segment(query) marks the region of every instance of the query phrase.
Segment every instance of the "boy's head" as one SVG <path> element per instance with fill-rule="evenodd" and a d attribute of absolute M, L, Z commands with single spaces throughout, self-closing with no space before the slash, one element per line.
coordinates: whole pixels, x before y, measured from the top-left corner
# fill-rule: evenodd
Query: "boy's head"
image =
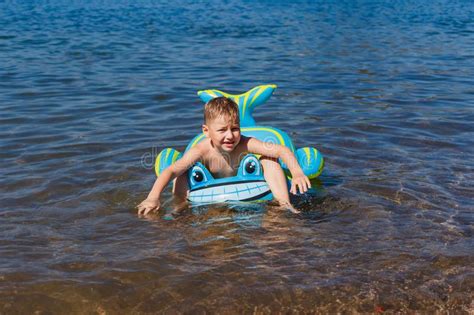
<path fill-rule="evenodd" d="M 204 123 L 207 124 L 218 117 L 221 116 L 240 125 L 239 117 L 239 113 L 238 106 L 232 99 L 225 97 L 218 97 L 212 99 L 205 104 L 204 115 Z"/>
<path fill-rule="evenodd" d="M 240 129 L 239 110 L 237 104 L 231 99 L 224 97 L 217 97 L 206 103 L 204 113 L 204 125 L 202 126 L 203 132 L 208 138 L 210 138 L 214 146 L 219 150 L 229 152 L 233 151 L 240 141 Z"/>

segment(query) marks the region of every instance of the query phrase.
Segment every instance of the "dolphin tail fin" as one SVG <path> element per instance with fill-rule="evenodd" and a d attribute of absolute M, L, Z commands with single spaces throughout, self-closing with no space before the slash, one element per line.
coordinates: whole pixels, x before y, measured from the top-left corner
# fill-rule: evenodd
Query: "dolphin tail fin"
<path fill-rule="evenodd" d="M 252 116 L 253 110 L 258 106 L 266 102 L 270 97 L 277 86 L 274 84 L 269 84 L 267 85 L 262 85 L 255 87 L 248 91 L 242 94 L 233 95 L 222 91 L 213 89 L 198 91 L 198 95 L 202 101 L 207 102 L 214 98 L 223 96 L 232 99 L 238 105 L 239 109 L 240 122 L 242 127 L 255 126 L 255 121 Z"/>
<path fill-rule="evenodd" d="M 155 163 L 155 172 L 158 177 L 166 168 L 167 168 L 172 164 L 182 157 L 182 153 L 174 149 L 170 148 L 165 148 L 167 149 L 162 150 L 158 156 L 157 157 Z"/>

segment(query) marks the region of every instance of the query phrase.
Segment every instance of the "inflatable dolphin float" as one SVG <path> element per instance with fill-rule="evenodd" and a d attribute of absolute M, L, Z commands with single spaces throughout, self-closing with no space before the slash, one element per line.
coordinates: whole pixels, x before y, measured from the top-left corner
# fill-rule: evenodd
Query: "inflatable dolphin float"
<path fill-rule="evenodd" d="M 258 157 L 252 154 L 248 154 L 242 159 L 236 176 L 216 179 L 212 175 L 202 163 L 198 162 L 188 170 L 189 193 L 188 198 L 191 203 L 213 203 L 229 201 L 248 201 L 271 200 L 273 196 L 264 178 L 262 169 Z M 295 149 L 290 137 L 284 132 L 274 127 L 262 126 L 257 126 L 252 114 L 255 108 L 265 103 L 276 89 L 276 85 L 260 85 L 240 95 L 233 95 L 215 89 L 199 91 L 198 95 L 204 103 L 214 98 L 222 96 L 233 99 L 238 106 L 240 119 L 241 131 L 242 135 L 249 137 L 254 137 L 262 141 L 274 143 L 288 147 L 295 155 L 305 175 L 312 179 L 320 175 L 324 166 L 324 159 L 317 149 L 310 147 Z M 157 176 L 174 162 L 182 157 L 182 153 L 172 148 L 166 148 L 160 152 L 155 163 L 155 171 Z M 185 152 L 204 139 L 205 135 L 201 133 L 194 137 L 186 148 Z M 291 174 L 285 164 L 279 161 L 287 176 L 291 181 Z"/>

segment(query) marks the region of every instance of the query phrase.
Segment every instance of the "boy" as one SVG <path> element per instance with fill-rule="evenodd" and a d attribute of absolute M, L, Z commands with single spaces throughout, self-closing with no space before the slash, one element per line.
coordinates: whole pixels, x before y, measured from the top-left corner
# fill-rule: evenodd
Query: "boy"
<path fill-rule="evenodd" d="M 218 97 L 209 101 L 205 106 L 205 124 L 201 127 L 206 138 L 190 149 L 178 160 L 162 172 L 155 182 L 147 198 L 137 206 L 139 214 L 145 215 L 154 210 L 158 210 L 161 206 L 159 199 L 162 192 L 169 182 L 176 178 L 173 188 L 173 194 L 180 199 L 186 199 L 188 192 L 188 188 L 186 172 L 196 161 L 203 163 L 215 178 L 235 176 L 239 166 L 241 158 L 247 153 L 252 153 L 262 155 L 260 159 L 264 172 L 264 177 L 276 200 L 282 205 L 294 212 L 299 212 L 290 205 L 285 175 L 278 161 L 279 157 L 288 166 L 292 176 L 292 185 L 290 191 L 295 195 L 298 188 L 301 194 L 305 192 L 311 187 L 309 180 L 300 167 L 293 153 L 287 147 L 261 141 L 255 138 L 242 136 L 240 132 L 239 110 L 237 104 L 231 99 L 224 97 Z"/>

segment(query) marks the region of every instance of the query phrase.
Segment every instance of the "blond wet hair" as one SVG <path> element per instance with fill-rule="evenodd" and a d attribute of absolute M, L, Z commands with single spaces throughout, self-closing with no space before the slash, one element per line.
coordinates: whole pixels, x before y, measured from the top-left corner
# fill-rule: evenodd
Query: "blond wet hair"
<path fill-rule="evenodd" d="M 238 106 L 232 99 L 225 97 L 217 97 L 212 99 L 205 104 L 204 115 L 204 120 L 206 125 L 211 121 L 217 118 L 222 116 L 228 118 L 232 121 L 240 123 L 239 116 L 239 111 Z"/>

